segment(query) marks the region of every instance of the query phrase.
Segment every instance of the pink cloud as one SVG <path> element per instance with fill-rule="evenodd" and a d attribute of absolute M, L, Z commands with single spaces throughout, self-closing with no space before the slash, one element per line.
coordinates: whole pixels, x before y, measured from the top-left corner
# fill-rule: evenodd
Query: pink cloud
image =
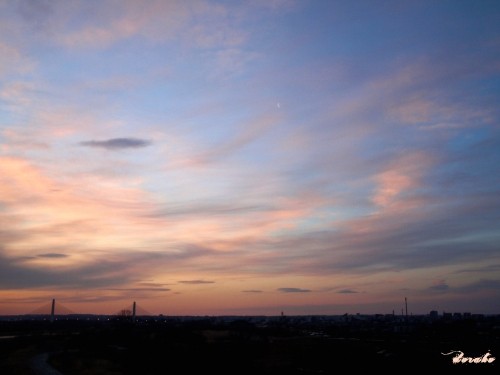
<path fill-rule="evenodd" d="M 101 247 L 114 241 L 118 244 L 123 242 L 119 238 L 130 228 L 138 227 L 133 233 L 141 230 L 140 220 L 135 217 L 137 212 L 147 208 L 147 200 L 143 192 L 137 189 L 123 187 L 119 182 L 103 181 L 91 176 L 83 176 L 67 181 L 55 180 L 49 173 L 25 160 L 11 157 L 1 157 L 0 162 L 0 198 L 5 206 L 4 214 L 13 215 L 23 221 L 10 223 L 5 230 L 9 229 L 14 233 L 25 230 L 26 236 L 9 245 L 7 250 L 16 248 L 22 253 L 33 251 L 28 249 L 45 248 L 55 246 L 81 247 L 84 242 L 88 246 Z M 48 235 L 51 231 L 57 233 L 57 237 Z M 130 238 L 135 236 L 124 235 Z M 82 238 L 87 238 L 81 243 Z"/>
<path fill-rule="evenodd" d="M 35 63 L 21 53 L 19 49 L 1 40 L 0 41 L 0 76 L 4 76 L 10 73 L 19 73 L 24 74 L 34 71 Z"/>
<path fill-rule="evenodd" d="M 34 93 L 37 89 L 36 85 L 32 82 L 16 81 L 12 81 L 4 85 L 3 85 L 0 91 L 0 98 L 5 102 L 9 103 L 10 108 L 15 111 L 20 112 L 24 111 L 27 107 L 35 105 L 35 97 Z"/>
<path fill-rule="evenodd" d="M 398 158 L 390 163 L 385 170 L 375 175 L 374 180 L 376 184 L 376 190 L 371 200 L 381 209 L 396 208 L 400 210 L 410 207 L 405 202 L 405 195 L 412 193 L 416 189 L 421 187 L 423 183 L 422 179 L 427 170 L 432 165 L 432 157 L 427 154 L 420 152 L 414 152 Z"/>
<path fill-rule="evenodd" d="M 240 45 L 245 39 L 245 34 L 231 26 L 230 18 L 225 7 L 219 4 L 210 4 L 200 0 L 188 2 L 154 0 L 142 3 L 131 1 L 120 2 L 118 5 L 110 2 L 101 2 L 99 6 L 99 12 L 108 15 L 105 23 L 99 16 L 94 17 L 93 23 L 89 23 L 87 19 L 82 19 L 83 26 L 75 31 L 68 28 L 69 23 L 65 24 L 65 29 L 59 38 L 60 42 L 68 47 L 75 48 L 89 47 L 94 48 L 104 48 L 118 41 L 132 37 L 141 36 L 153 42 L 164 41 L 179 35 L 187 42 L 193 43 L 198 47 L 206 48 L 221 47 L 228 47 Z M 68 10 L 67 19 L 74 17 L 78 8 Z M 199 16 L 203 17 L 201 23 Z"/>

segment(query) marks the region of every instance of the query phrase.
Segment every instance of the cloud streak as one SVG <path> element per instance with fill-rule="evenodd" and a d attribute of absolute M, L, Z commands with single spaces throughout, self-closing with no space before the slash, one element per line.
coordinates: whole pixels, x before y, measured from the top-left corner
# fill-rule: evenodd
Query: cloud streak
<path fill-rule="evenodd" d="M 342 294 L 354 294 L 358 293 L 357 291 L 350 289 L 342 289 L 338 291 L 337 292 L 337 293 Z"/>
<path fill-rule="evenodd" d="M 65 258 L 69 256 L 67 254 L 57 253 L 46 253 L 44 254 L 38 254 L 37 257 L 42 258 Z"/>
<path fill-rule="evenodd" d="M 136 138 L 114 138 L 106 140 L 98 141 L 95 140 L 79 142 L 81 146 L 89 147 L 100 148 L 111 150 L 131 149 L 142 148 L 151 145 L 151 142 L 147 140 Z"/>
<path fill-rule="evenodd" d="M 312 291 L 308 289 L 306 289 L 290 287 L 285 287 L 281 288 L 278 288 L 277 290 L 282 293 L 308 293 Z"/>
<path fill-rule="evenodd" d="M 178 281 L 178 283 L 183 284 L 195 285 L 202 284 L 214 284 L 215 282 L 216 281 L 203 280 L 197 279 L 195 280 L 186 280 Z"/>
<path fill-rule="evenodd" d="M 439 280 L 435 282 L 434 282 L 432 286 L 429 287 L 429 290 L 436 292 L 445 292 L 449 290 L 450 288 L 448 284 L 447 284 L 445 280 Z"/>

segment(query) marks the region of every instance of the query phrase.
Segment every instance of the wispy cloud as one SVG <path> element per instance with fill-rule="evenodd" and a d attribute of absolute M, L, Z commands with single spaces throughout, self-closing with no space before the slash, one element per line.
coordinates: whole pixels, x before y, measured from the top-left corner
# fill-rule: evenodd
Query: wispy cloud
<path fill-rule="evenodd" d="M 241 292 L 246 293 L 263 293 L 263 291 L 261 290 L 244 290 Z"/>
<path fill-rule="evenodd" d="M 452 291 L 468 295 L 474 295 L 475 293 L 492 292 L 496 295 L 500 295 L 500 280 L 495 278 L 496 279 L 490 279 L 483 278 L 463 285 L 452 289 L 454 290 Z"/>
<path fill-rule="evenodd" d="M 466 268 L 460 269 L 454 272 L 457 273 L 483 273 L 483 274 L 487 272 L 498 272 L 500 269 L 500 264 L 491 264 L 483 266 Z"/>
<path fill-rule="evenodd" d="M 342 289 L 338 291 L 337 292 L 337 293 L 342 294 L 353 294 L 358 293 L 358 292 L 352 289 Z"/>
<path fill-rule="evenodd" d="M 428 289 L 435 292 L 445 292 L 449 290 L 450 288 L 448 284 L 447 284 L 445 280 L 438 280 L 434 282 Z"/>
<path fill-rule="evenodd" d="M 215 283 L 215 281 L 203 280 L 198 279 L 196 280 L 188 280 L 178 281 L 178 283 L 185 284 L 211 284 Z"/>
<path fill-rule="evenodd" d="M 140 285 L 140 287 L 155 288 L 162 288 L 169 284 L 160 283 L 148 282 L 141 282 L 136 285 Z"/>
<path fill-rule="evenodd" d="M 280 292 L 285 293 L 308 293 L 312 291 L 308 289 L 297 288 L 289 287 L 283 287 L 285 288 L 280 288 L 276 289 Z"/>
<path fill-rule="evenodd" d="M 67 254 L 57 253 L 46 253 L 44 254 L 38 254 L 37 257 L 44 258 L 65 258 L 69 256 Z"/>
<path fill-rule="evenodd" d="M 106 140 L 99 141 L 93 140 L 80 142 L 80 145 L 90 147 L 102 148 L 110 150 L 130 149 L 139 148 L 145 147 L 151 145 L 151 141 L 146 140 L 137 138 L 113 138 Z"/>
<path fill-rule="evenodd" d="M 9 73 L 28 73 L 34 70 L 35 64 L 27 57 L 23 56 L 19 49 L 12 45 L 4 41 L 0 40 L 0 74 L 5 75 Z"/>
<path fill-rule="evenodd" d="M 238 153 L 241 149 L 262 137 L 273 127 L 278 126 L 280 123 L 281 117 L 275 114 L 271 115 L 267 114 L 261 117 L 248 120 L 243 124 L 237 128 L 237 133 L 232 137 L 228 139 L 225 139 L 219 144 L 192 158 L 189 158 L 187 165 L 192 165 L 196 166 L 200 165 L 209 164 L 219 161 L 224 158 L 230 157 L 234 154 Z"/>

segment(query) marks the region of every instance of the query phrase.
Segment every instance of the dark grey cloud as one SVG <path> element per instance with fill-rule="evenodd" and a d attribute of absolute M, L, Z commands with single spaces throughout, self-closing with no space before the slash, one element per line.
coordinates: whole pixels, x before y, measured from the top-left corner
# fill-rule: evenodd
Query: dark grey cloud
<path fill-rule="evenodd" d="M 212 253 L 207 249 L 195 246 L 186 245 L 182 251 L 173 253 L 145 252 L 118 254 L 111 252 L 104 252 L 92 261 L 82 266 L 71 266 L 56 268 L 31 263 L 34 257 L 21 257 L 13 258 L 5 256 L 0 247 L 0 289 L 15 289 L 56 287 L 62 289 L 84 290 L 97 288 L 104 289 L 117 288 L 121 285 L 135 283 L 154 268 L 158 268 L 174 264 L 179 265 L 188 260 Z M 137 291 L 141 288 L 143 292 L 168 291 L 163 285 L 156 286 L 138 285 Z M 191 280 L 195 282 L 204 280 Z M 43 253 L 47 254 L 57 254 L 55 253 Z"/>
<path fill-rule="evenodd" d="M 129 149 L 140 148 L 145 147 L 151 145 L 151 141 L 146 140 L 138 138 L 114 138 L 106 140 L 98 141 L 95 140 L 79 142 L 81 146 L 100 148 L 111 150 Z"/>
<path fill-rule="evenodd" d="M 38 254 L 37 257 L 42 258 L 65 258 L 69 256 L 67 254 L 57 253 L 45 253 L 43 254 Z"/>
<path fill-rule="evenodd" d="M 216 282 L 214 281 L 202 280 L 196 279 L 198 280 L 188 280 L 178 281 L 178 283 L 187 284 L 212 284 Z"/>
<path fill-rule="evenodd" d="M 121 276 L 116 273 L 117 268 L 124 267 L 124 265 L 113 262 L 102 261 L 89 264 L 79 268 L 63 269 L 56 269 L 48 267 L 37 266 L 33 266 L 26 262 L 26 259 L 13 259 L 5 257 L 0 253 L 0 288 L 5 289 L 16 289 L 31 288 L 56 287 L 61 289 L 74 288 L 78 289 L 83 288 L 92 288 L 113 285 L 118 285 L 128 278 Z"/>
<path fill-rule="evenodd" d="M 453 291 L 464 294 L 468 295 L 472 295 L 479 292 L 488 291 L 492 291 L 500 295 L 500 279 L 482 279 L 453 289 Z"/>
<path fill-rule="evenodd" d="M 263 293 L 263 291 L 261 290 L 244 290 L 241 292 L 246 293 Z"/>
<path fill-rule="evenodd" d="M 474 273 L 495 272 L 500 272 L 500 264 L 491 264 L 486 266 L 478 267 L 473 267 L 461 269 L 454 272 L 455 273 Z"/>
<path fill-rule="evenodd" d="M 276 289 L 280 292 L 285 293 L 307 293 L 312 291 L 308 289 L 295 288 L 289 287 L 282 287 L 284 288 L 280 288 Z"/>
<path fill-rule="evenodd" d="M 337 292 L 337 293 L 342 294 L 351 294 L 358 293 L 357 291 L 350 289 L 342 289 L 338 291 Z"/>

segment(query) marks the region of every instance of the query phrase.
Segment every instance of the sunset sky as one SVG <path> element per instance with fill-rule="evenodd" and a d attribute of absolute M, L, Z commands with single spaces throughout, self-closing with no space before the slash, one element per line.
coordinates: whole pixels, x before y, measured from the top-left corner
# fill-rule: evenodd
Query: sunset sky
<path fill-rule="evenodd" d="M 54 298 L 77 313 L 114 313 L 136 301 L 141 308 L 158 315 L 245 315 L 379 313 L 400 313 L 406 296 L 410 313 L 443 312 L 500 313 L 500 1 L 310 1 L 294 0 L 216 1 L 194 0 L 104 1 L 0 0 L 0 315 L 30 313 Z"/>

